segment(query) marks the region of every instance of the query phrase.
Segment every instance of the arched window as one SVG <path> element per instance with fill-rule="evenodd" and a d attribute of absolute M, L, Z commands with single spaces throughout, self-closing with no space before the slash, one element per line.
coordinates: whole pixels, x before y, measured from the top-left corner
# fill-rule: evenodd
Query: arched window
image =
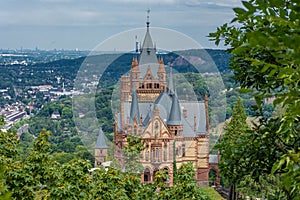
<path fill-rule="evenodd" d="M 150 182 L 150 171 L 147 167 L 144 172 L 144 181 L 146 184 L 149 180 Z"/>
<path fill-rule="evenodd" d="M 146 86 L 147 89 L 151 89 L 152 87 L 152 83 L 147 83 Z"/>

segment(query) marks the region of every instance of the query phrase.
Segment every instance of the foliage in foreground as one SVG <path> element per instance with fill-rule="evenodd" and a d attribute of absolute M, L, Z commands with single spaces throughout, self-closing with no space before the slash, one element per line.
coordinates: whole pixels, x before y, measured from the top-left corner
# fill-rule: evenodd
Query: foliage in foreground
<path fill-rule="evenodd" d="M 1 162 L 1 166 L 5 166 L 4 170 L 0 177 L 0 196 L 9 198 L 10 194 L 13 199 L 129 199 L 204 199 L 208 199 L 196 185 L 194 177 L 194 170 L 191 163 L 182 165 L 178 172 L 177 182 L 174 187 L 169 187 L 167 183 L 168 177 L 162 170 L 158 172 L 154 184 L 142 184 L 140 174 L 132 173 L 123 173 L 119 170 L 111 168 L 106 169 L 100 168 L 91 174 L 89 170 L 92 166 L 88 160 L 75 159 L 69 162 L 62 164 L 55 161 L 50 153 L 50 144 L 48 140 L 50 133 L 45 131 L 39 134 L 39 136 L 35 139 L 33 151 L 25 158 L 18 155 L 18 143 L 16 134 L 11 133 L 7 133 L 0 131 Z"/>
<path fill-rule="evenodd" d="M 246 158 L 239 163 L 245 167 L 240 168 L 235 162 L 229 163 L 238 175 L 240 181 L 248 176 L 258 183 L 261 176 L 275 176 L 279 178 L 281 185 L 278 185 L 279 192 L 277 193 L 275 198 L 287 199 L 300 199 L 300 128 L 299 124 L 300 118 L 300 44 L 300 0 L 250 0 L 248 1 L 242 1 L 244 8 L 233 8 L 236 16 L 230 24 L 225 24 L 217 29 L 216 33 L 211 33 L 210 36 L 215 41 L 217 45 L 223 40 L 226 46 L 229 46 L 228 51 L 232 56 L 230 60 L 230 67 L 234 72 L 234 79 L 241 85 L 241 92 L 247 92 L 254 96 L 257 105 L 254 110 L 259 118 L 259 122 L 256 126 L 251 134 L 247 134 L 246 144 L 243 148 L 239 143 L 231 148 L 235 150 L 235 159 Z M 270 118 L 266 118 L 262 112 L 265 98 L 276 98 L 272 106 L 281 108 L 281 113 Z M 228 158 L 228 163 L 232 160 Z"/>

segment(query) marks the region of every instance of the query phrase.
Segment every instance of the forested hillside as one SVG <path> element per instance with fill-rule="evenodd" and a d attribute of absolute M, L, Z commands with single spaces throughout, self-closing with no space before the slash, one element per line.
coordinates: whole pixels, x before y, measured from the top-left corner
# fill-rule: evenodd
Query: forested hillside
<path fill-rule="evenodd" d="M 0 75 L 3 81 L 0 82 L 0 89 L 14 86 L 19 87 L 34 86 L 46 84 L 50 84 L 55 87 L 58 86 L 57 77 L 62 77 L 62 82 L 64 82 L 66 87 L 73 88 L 73 82 L 81 65 L 85 58 L 85 57 L 74 59 L 67 59 L 55 61 L 47 63 L 39 63 L 26 66 L 20 65 L 14 65 L 0 66 L 1 68 Z M 109 57 L 118 57 L 114 62 L 110 63 L 106 71 L 105 76 L 106 80 L 113 80 L 112 85 L 116 82 L 116 77 L 119 77 L 130 69 L 131 61 L 135 54 L 129 53 L 124 53 L 126 54 L 112 55 L 106 54 L 97 56 L 99 61 L 103 61 L 103 63 L 97 63 L 101 66 L 106 65 L 105 60 Z M 228 70 L 229 54 L 221 50 L 201 50 L 200 55 L 204 61 L 211 59 L 206 56 L 210 55 L 221 73 Z M 195 71 L 190 63 L 186 62 L 180 62 L 178 60 L 172 65 L 177 71 L 182 72 Z M 175 52 L 159 55 L 164 59 L 166 64 L 176 60 L 177 56 L 178 58 L 182 52 Z M 187 52 L 190 55 L 199 54 L 199 50 L 191 50 Z M 203 70 L 206 70 L 207 66 L 203 65 Z M 205 51 L 207 51 L 207 55 Z"/>

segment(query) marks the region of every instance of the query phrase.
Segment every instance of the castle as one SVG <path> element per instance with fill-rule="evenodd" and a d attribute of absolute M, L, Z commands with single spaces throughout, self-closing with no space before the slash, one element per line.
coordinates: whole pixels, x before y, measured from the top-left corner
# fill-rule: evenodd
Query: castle
<path fill-rule="evenodd" d="M 146 33 L 141 47 L 138 56 L 133 58 L 130 71 L 128 75 L 122 75 L 120 82 L 120 111 L 115 114 L 114 133 L 114 137 L 113 142 L 115 146 L 114 151 L 114 157 L 122 163 L 124 160 L 122 152 L 123 147 L 127 145 L 126 139 L 129 134 L 140 135 L 145 144 L 145 150 L 141 153 L 143 157 L 139 160 L 145 170 L 141 174 L 143 183 L 151 183 L 153 182 L 156 171 L 163 169 L 167 170 L 170 177 L 169 184 L 173 185 L 174 162 L 178 170 L 183 163 L 192 162 L 196 170 L 194 175 L 199 186 L 208 186 L 209 160 L 216 159 L 209 156 L 209 128 L 208 105 L 208 97 L 206 96 L 204 102 L 179 100 L 173 80 L 173 75 L 171 69 L 168 78 L 163 59 L 157 56 L 155 47 L 152 40 L 149 26 L 150 22 L 148 16 Z M 101 130 L 95 148 L 95 166 L 106 161 L 107 147 Z"/>

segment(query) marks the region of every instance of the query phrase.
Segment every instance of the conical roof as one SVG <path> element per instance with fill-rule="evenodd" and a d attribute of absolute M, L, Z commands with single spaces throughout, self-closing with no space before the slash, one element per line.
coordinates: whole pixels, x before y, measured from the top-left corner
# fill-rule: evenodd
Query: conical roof
<path fill-rule="evenodd" d="M 169 81 L 168 84 L 168 91 L 169 95 L 173 95 L 174 93 L 174 86 L 172 72 L 172 67 L 170 67 Z"/>
<path fill-rule="evenodd" d="M 167 123 L 167 125 L 173 125 L 175 126 L 183 124 L 181 122 L 181 111 L 179 101 L 176 94 L 173 94 L 172 97 L 172 103 L 170 111 L 169 116 Z"/>
<path fill-rule="evenodd" d="M 98 137 L 96 142 L 95 149 L 103 149 L 108 148 L 105 138 L 104 134 L 101 128 L 100 128 Z"/>
<path fill-rule="evenodd" d="M 136 86 L 134 86 L 132 94 L 132 100 L 130 114 L 129 125 L 132 125 L 135 117 L 136 117 L 136 119 L 139 125 L 140 124 L 141 124 L 140 120 L 140 116 L 138 104 L 138 99 L 136 91 Z"/>

